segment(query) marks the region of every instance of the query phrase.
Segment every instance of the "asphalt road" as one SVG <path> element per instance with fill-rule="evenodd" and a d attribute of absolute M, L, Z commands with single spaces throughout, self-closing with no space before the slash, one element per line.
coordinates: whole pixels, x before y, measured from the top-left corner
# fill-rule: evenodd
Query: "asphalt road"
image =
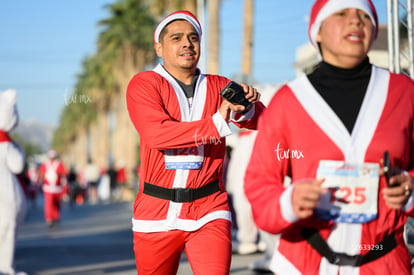
<path fill-rule="evenodd" d="M 67 203 L 62 204 L 61 222 L 52 228 L 48 228 L 43 219 L 43 210 L 41 206 L 28 210 L 27 219 L 19 232 L 15 258 L 17 270 L 22 270 L 31 275 L 99 275 L 105 274 L 120 275 L 137 275 L 132 247 L 131 219 L 132 215 L 132 204 L 128 202 L 113 203 L 93 205 L 85 204 L 71 209 Z M 264 254 L 256 253 L 257 254 L 243 256 L 239 255 L 233 255 L 230 273 L 236 275 L 250 275 L 257 274 L 248 268 L 253 261 L 262 259 Z M 178 274 L 183 275 L 191 275 L 192 271 L 183 253 Z M 414 223 L 410 219 L 409 242 L 409 248 L 412 255 L 414 255 Z"/>
<path fill-rule="evenodd" d="M 129 275 L 137 275 L 132 247 L 132 236 L 131 227 L 132 207 L 131 203 L 123 202 L 93 205 L 85 204 L 71 209 L 67 203 L 63 204 L 61 215 L 61 222 L 52 228 L 48 228 L 43 219 L 43 210 L 40 204 L 36 209 L 29 209 L 26 221 L 19 231 L 15 260 L 17 270 L 25 271 L 30 275 L 100 275 L 104 274 Z M 255 254 L 243 256 L 233 254 L 231 270 L 231 274 L 240 275 L 247 275 L 258 274 L 248 269 L 250 263 L 264 257 L 260 252 Z M 189 264 L 183 254 L 178 274 L 183 275 L 192 274 Z"/>

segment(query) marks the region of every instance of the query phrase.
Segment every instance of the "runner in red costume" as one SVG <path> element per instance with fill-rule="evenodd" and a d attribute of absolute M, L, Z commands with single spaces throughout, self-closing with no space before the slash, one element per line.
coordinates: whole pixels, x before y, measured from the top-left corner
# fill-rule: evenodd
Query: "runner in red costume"
<path fill-rule="evenodd" d="M 66 181 L 67 170 L 63 164 L 58 158 L 57 153 L 53 150 L 49 150 L 48 155 L 49 159 L 40 166 L 39 171 L 39 179 L 43 182 L 44 202 L 44 213 L 46 222 L 49 226 L 53 226 L 57 222 L 60 220 L 60 210 L 61 198 L 64 190 L 63 187 L 67 184 Z"/>
<path fill-rule="evenodd" d="M 410 256 L 403 238 L 403 230 L 408 216 L 413 216 L 413 205 L 412 178 L 414 174 L 414 156 L 412 150 L 414 143 L 414 83 L 407 76 L 394 74 L 370 64 L 367 54 L 376 36 L 378 25 L 375 9 L 370 0 L 319 0 L 314 3 L 310 18 L 309 34 L 312 42 L 319 49 L 323 60 L 311 74 L 304 75 L 284 86 L 278 91 L 260 119 L 259 130 L 245 178 L 245 192 L 252 205 L 253 215 L 259 227 L 274 234 L 281 234 L 280 242 L 273 256 L 272 269 L 276 274 L 411 274 Z M 388 187 L 381 166 L 384 151 L 389 151 L 391 163 L 397 170 L 388 183 L 394 187 Z M 292 178 L 292 184 L 283 187 L 284 176 Z"/>
<path fill-rule="evenodd" d="M 220 91 L 230 81 L 222 76 L 202 74 L 197 68 L 200 52 L 201 26 L 195 17 L 189 12 L 181 11 L 172 14 L 163 19 L 156 28 L 154 34 L 155 49 L 158 56 L 163 58 L 163 65 L 158 65 L 154 70 L 140 73 L 133 77 L 127 89 L 127 105 L 130 117 L 140 136 L 141 144 L 141 160 L 139 184 L 139 192 L 135 201 L 133 222 L 134 242 L 137 269 L 139 274 L 176 274 L 182 251 L 184 250 L 195 274 L 229 274 L 231 259 L 231 218 L 227 198 L 222 181 L 222 169 L 225 152 L 225 137 L 231 134 L 229 126 L 231 111 L 243 111 L 244 107 L 221 100 Z M 235 114 L 235 123 L 239 126 L 255 128 L 258 116 L 265 106 L 258 101 L 260 96 L 255 88 L 242 84 L 247 98 L 255 104 L 245 115 Z"/>

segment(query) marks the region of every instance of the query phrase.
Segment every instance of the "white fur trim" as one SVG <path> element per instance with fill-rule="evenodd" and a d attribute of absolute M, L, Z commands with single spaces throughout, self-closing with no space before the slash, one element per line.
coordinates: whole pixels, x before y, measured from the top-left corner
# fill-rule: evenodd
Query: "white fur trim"
<path fill-rule="evenodd" d="M 231 221 L 231 214 L 229 211 L 219 210 L 208 214 L 197 220 L 183 219 L 176 219 L 174 226 L 167 220 L 140 220 L 132 219 L 132 230 L 136 232 L 141 232 L 145 233 L 158 232 L 173 230 L 181 230 L 191 232 L 199 229 L 206 224 L 211 221 L 218 219 L 223 219 Z"/>
<path fill-rule="evenodd" d="M 57 194 L 62 193 L 63 189 L 62 186 L 52 185 L 45 185 L 47 184 L 43 185 L 43 191 L 47 193 Z"/>
<path fill-rule="evenodd" d="M 271 270 L 272 271 L 276 274 L 281 275 L 302 275 L 302 274 L 287 258 L 276 249 L 272 257 L 272 259 L 269 266 Z"/>
<path fill-rule="evenodd" d="M 255 111 L 255 105 L 253 104 L 249 111 L 244 114 L 238 119 L 237 120 L 235 119 L 237 112 L 231 111 L 230 118 L 236 122 L 241 122 L 246 121 L 254 117 Z"/>
<path fill-rule="evenodd" d="M 212 116 L 214 124 L 220 136 L 220 137 L 224 137 L 228 136 L 232 134 L 232 132 L 228 124 L 219 112 L 216 113 Z"/>
<path fill-rule="evenodd" d="M 330 247 L 334 247 L 334 251 L 338 253 L 344 253 L 350 255 L 356 255 L 361 253 L 359 247 L 361 240 L 362 224 L 356 224 L 338 223 L 332 231 L 329 236 L 327 242 Z M 339 266 L 331 264 L 326 258 L 322 258 L 319 274 L 324 275 L 336 274 L 340 274 L 359 275 L 359 267 L 347 266 Z M 346 237 L 344 236 L 352 236 L 352 238 Z"/>
<path fill-rule="evenodd" d="M 165 18 L 159 23 L 154 32 L 154 41 L 159 44 L 159 37 L 161 32 L 165 27 L 167 25 L 171 22 L 175 20 L 182 19 L 187 21 L 192 24 L 198 34 L 200 34 L 199 35 L 201 39 L 202 32 L 200 24 L 199 24 L 195 18 L 187 14 L 183 13 L 175 13 Z"/>
<path fill-rule="evenodd" d="M 282 194 L 280 198 L 281 214 L 284 219 L 289 222 L 292 223 L 296 222 L 298 219 L 295 215 L 293 210 L 292 201 L 292 194 L 294 186 L 295 185 L 289 185 Z"/>
<path fill-rule="evenodd" d="M 306 111 L 326 134 L 341 150 L 345 156 L 345 161 L 356 164 L 364 162 L 365 153 L 370 141 L 371 141 L 383 110 L 388 92 L 389 74 L 386 70 L 373 66 L 370 81 L 356 122 L 351 136 L 340 119 L 318 93 L 311 84 L 305 75 L 290 83 L 289 86 Z"/>

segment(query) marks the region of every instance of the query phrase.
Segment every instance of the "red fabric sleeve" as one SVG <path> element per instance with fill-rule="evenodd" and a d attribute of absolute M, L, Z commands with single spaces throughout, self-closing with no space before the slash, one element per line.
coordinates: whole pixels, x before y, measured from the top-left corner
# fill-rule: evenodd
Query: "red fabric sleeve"
<path fill-rule="evenodd" d="M 261 115 L 266 108 L 263 103 L 259 101 L 254 103 L 255 105 L 255 113 L 253 118 L 249 120 L 241 122 L 238 122 L 232 121 L 234 124 L 240 128 L 245 128 L 253 130 L 257 130 L 258 120 Z M 236 117 L 236 119 L 240 117 L 242 115 L 237 114 Z"/>
<path fill-rule="evenodd" d="M 221 139 L 213 122 L 212 116 L 197 121 L 187 122 L 181 122 L 177 98 L 171 95 L 172 88 L 165 79 L 152 72 L 144 72 L 134 76 L 128 86 L 126 97 L 128 111 L 132 122 L 139 134 L 142 140 L 151 148 L 160 150 L 178 148 L 189 147 L 204 144 L 206 140 L 217 139 Z M 219 108 L 215 107 L 216 111 Z"/>
<path fill-rule="evenodd" d="M 245 176 L 245 182 L 244 187 L 246 195 L 252 207 L 253 216 L 258 227 L 265 231 L 275 234 L 279 234 L 292 224 L 283 218 L 281 212 L 280 197 L 285 189 L 283 185 L 284 180 L 284 176 L 288 174 L 289 169 L 289 165 L 288 161 L 278 160 L 275 150 L 279 142 L 285 143 L 281 134 L 283 126 L 284 114 L 280 111 L 284 109 L 277 106 L 283 104 L 283 100 L 275 101 L 274 98 L 267 109 L 263 113 L 259 120 L 258 132 L 249 163 Z M 275 97 L 280 97 L 281 93 L 280 91 Z"/>
<path fill-rule="evenodd" d="M 63 164 L 64 163 L 60 162 L 58 167 L 57 170 L 57 174 L 62 177 L 63 177 L 67 175 L 67 170 Z"/>
<path fill-rule="evenodd" d="M 390 82 L 389 87 L 395 90 L 403 90 L 402 94 L 404 94 L 407 98 L 406 100 L 409 102 L 410 106 L 409 110 L 414 110 L 414 82 L 405 75 L 403 74 L 391 74 Z M 411 127 L 411 141 L 410 152 L 409 157 L 410 155 L 409 165 L 406 169 L 409 173 L 412 179 L 414 180 L 414 123 L 413 119 Z M 406 212 L 408 216 L 414 218 L 414 205 Z M 408 114 L 412 117 L 414 117 L 413 113 Z M 405 100 L 404 98 L 400 98 L 400 100 Z"/>
<path fill-rule="evenodd" d="M 41 164 L 38 171 L 39 173 L 38 178 L 39 176 L 40 181 L 43 181 L 44 179 L 46 168 L 45 163 L 44 163 L 42 164 Z"/>

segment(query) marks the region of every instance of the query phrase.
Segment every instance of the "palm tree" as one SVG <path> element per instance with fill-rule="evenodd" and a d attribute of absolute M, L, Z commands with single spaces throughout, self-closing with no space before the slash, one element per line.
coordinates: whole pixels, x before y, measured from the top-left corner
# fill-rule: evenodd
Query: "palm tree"
<path fill-rule="evenodd" d="M 155 25 L 155 21 L 149 12 L 149 7 L 145 5 L 144 1 L 136 0 L 123 0 L 107 6 L 110 13 L 110 17 L 99 22 L 103 29 L 99 36 L 98 43 L 98 51 L 103 54 L 110 56 L 110 62 L 105 63 L 113 75 L 116 89 L 113 90 L 113 98 L 109 107 L 108 115 L 114 118 L 115 124 L 110 139 L 112 143 L 110 155 L 116 160 L 121 160 L 127 163 L 128 171 L 131 171 L 137 164 L 138 159 L 136 155 L 136 149 L 138 145 L 138 135 L 130 121 L 125 102 L 125 98 L 127 85 L 134 74 L 145 69 L 146 64 L 153 64 L 155 60 L 155 53 L 153 49 L 153 43 L 152 36 Z"/>
<path fill-rule="evenodd" d="M 138 144 L 138 136 L 130 121 L 125 104 L 125 97 L 126 87 L 133 75 L 145 69 L 148 64 L 152 66 L 155 62 L 155 54 L 153 47 L 152 35 L 156 24 L 155 17 L 179 9 L 187 9 L 196 14 L 196 0 L 157 1 L 150 6 L 148 0 L 119 0 L 106 6 L 110 13 L 109 17 L 98 22 L 102 30 L 99 35 L 97 43 L 97 53 L 84 59 L 83 63 L 82 72 L 79 76 L 74 92 L 71 96 L 79 101 L 81 97 L 90 98 L 91 102 L 84 104 L 78 102 L 66 105 L 60 117 L 60 125 L 53 136 L 53 146 L 61 152 L 66 152 L 67 159 L 82 166 L 86 159 L 86 153 L 92 155 L 95 160 L 102 163 L 107 160 L 104 156 L 112 156 L 110 141 L 123 146 L 113 146 L 113 154 L 115 159 L 122 159 L 129 164 L 130 172 L 138 160 L 136 155 Z M 113 116 L 115 123 L 112 130 L 110 121 Z M 157 3 L 161 5 L 154 8 Z M 110 136 L 111 129 L 114 134 Z"/>
<path fill-rule="evenodd" d="M 144 5 L 142 0 L 124 0 L 106 6 L 111 15 L 109 18 L 99 21 L 97 24 L 105 29 L 100 34 L 98 40 L 98 51 L 108 52 L 113 55 L 113 63 L 124 71 L 132 70 L 136 72 L 137 68 L 143 68 L 148 61 L 153 61 L 154 55 L 152 48 L 153 46 L 152 35 L 155 24 L 154 18 L 150 15 L 148 7 Z M 142 53 L 149 52 L 150 54 Z"/>
<path fill-rule="evenodd" d="M 196 15 L 197 15 L 197 0 L 177 0 L 173 1 L 169 0 L 148 0 L 148 2 L 152 3 L 150 9 L 153 15 L 157 17 L 162 17 L 174 11 L 181 10 L 187 10 L 191 12 Z M 162 18 L 158 18 L 156 19 L 160 19 Z"/>
<path fill-rule="evenodd" d="M 87 85 L 85 88 L 90 94 L 96 108 L 93 110 L 96 112 L 97 116 L 93 124 L 91 124 L 87 133 L 89 142 L 88 144 L 88 152 L 87 156 L 92 158 L 100 167 L 106 167 L 108 162 L 108 158 L 110 151 L 110 145 L 108 114 L 111 103 L 115 98 L 115 93 L 116 87 L 114 75 L 109 65 L 112 57 L 104 52 L 98 52 L 94 57 L 85 61 L 85 66 L 88 73 Z M 86 161 L 85 157 L 82 161 Z"/>
<path fill-rule="evenodd" d="M 59 152 L 74 152 L 74 150 L 69 150 L 68 145 L 70 144 L 79 146 L 80 144 L 84 144 L 87 139 L 87 135 L 89 127 L 97 117 L 95 110 L 98 106 L 97 104 L 99 101 L 92 100 L 93 95 L 89 88 L 91 87 L 92 65 L 94 62 L 94 58 L 87 58 L 83 63 L 83 72 L 78 75 L 78 80 L 75 86 L 74 92 L 70 95 L 65 95 L 66 105 L 61 116 L 59 126 L 55 133 L 52 144 Z M 86 156 L 82 159 L 80 154 L 67 154 L 68 162 L 81 164 L 86 160 Z M 84 155 L 88 151 L 86 146 L 83 148 L 76 148 L 79 150 L 84 150 Z"/>

